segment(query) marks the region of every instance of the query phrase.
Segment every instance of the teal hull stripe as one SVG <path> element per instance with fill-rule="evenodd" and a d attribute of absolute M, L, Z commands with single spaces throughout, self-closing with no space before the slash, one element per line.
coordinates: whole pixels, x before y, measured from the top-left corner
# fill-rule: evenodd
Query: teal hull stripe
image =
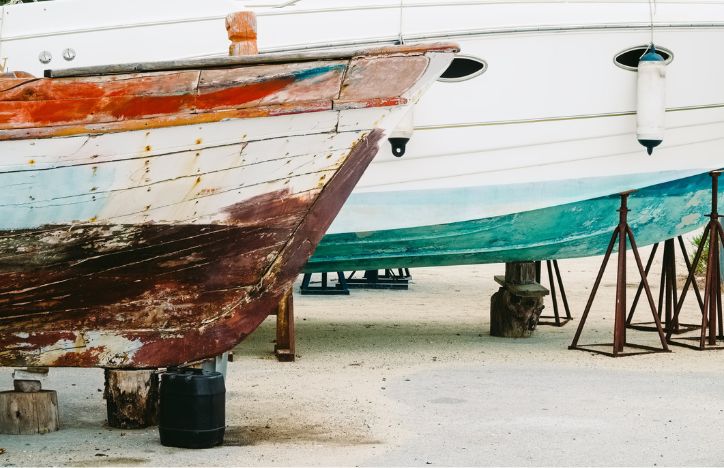
<path fill-rule="evenodd" d="M 666 171 L 598 177 L 526 183 L 491 185 L 472 187 L 379 192 L 353 192 L 327 233 L 333 234 L 397 229 L 459 222 L 516 213 L 530 209 L 532 200 L 537 208 L 550 207 L 590 199 L 641 187 L 645 187 L 699 174 L 704 170 L 687 171 Z"/>
<path fill-rule="evenodd" d="M 618 223 L 619 195 L 610 195 L 602 197 L 536 210 L 506 215 L 447 224 L 359 233 L 332 234 L 325 236 L 305 268 L 307 272 L 360 270 L 405 267 L 417 267 L 573 258 L 604 254 L 614 228 Z M 643 247 L 699 228 L 707 223 L 711 197 L 709 175 L 705 173 L 641 189 L 631 195 L 629 203 L 629 220 L 638 244 Z"/>

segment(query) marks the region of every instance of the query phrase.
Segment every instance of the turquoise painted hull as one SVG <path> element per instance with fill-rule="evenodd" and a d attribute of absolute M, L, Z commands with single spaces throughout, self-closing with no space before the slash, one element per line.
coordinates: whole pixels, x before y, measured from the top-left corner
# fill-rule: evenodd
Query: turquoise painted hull
<path fill-rule="evenodd" d="M 603 254 L 610 240 L 613 228 L 618 224 L 619 195 L 615 194 L 602 197 L 535 210 L 500 216 L 439 225 L 356 233 L 329 234 L 325 236 L 305 268 L 306 272 L 366 270 L 372 269 L 494 263 L 582 257 Z M 705 173 L 639 189 L 629 197 L 629 221 L 639 246 L 649 245 L 700 228 L 706 224 L 711 202 L 710 176 Z"/>

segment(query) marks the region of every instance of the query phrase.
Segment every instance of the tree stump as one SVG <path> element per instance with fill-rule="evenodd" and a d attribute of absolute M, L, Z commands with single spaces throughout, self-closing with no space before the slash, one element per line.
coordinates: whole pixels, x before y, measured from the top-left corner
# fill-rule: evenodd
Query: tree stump
<path fill-rule="evenodd" d="M 518 338 L 531 336 L 537 325 L 539 317 L 544 307 L 543 300 L 544 296 L 548 294 L 548 290 L 535 281 L 536 276 L 534 262 L 506 263 L 506 276 L 496 276 L 495 280 L 502 286 L 491 298 L 491 306 L 490 317 L 491 323 L 490 332 L 491 336 Z"/>
<path fill-rule="evenodd" d="M 107 406 L 107 417 L 109 426 L 116 428 L 135 429 L 158 425 L 159 384 L 158 373 L 154 370 L 119 370 L 105 369 L 105 389 L 104 396 Z"/>
<path fill-rule="evenodd" d="M 8 391 L 0 392 L 0 434 L 26 435 L 37 434 L 42 434 L 59 430 L 59 420 L 57 392 L 49 390 L 41 390 L 36 392 Z"/>

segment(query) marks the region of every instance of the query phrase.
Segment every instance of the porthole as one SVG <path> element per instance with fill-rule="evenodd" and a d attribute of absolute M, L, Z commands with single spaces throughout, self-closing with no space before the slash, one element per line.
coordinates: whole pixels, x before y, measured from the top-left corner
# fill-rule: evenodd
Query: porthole
<path fill-rule="evenodd" d="M 451 63 L 438 80 L 442 82 L 457 82 L 471 79 L 483 73 L 487 70 L 487 64 L 484 60 L 469 56 L 456 56 Z"/>
<path fill-rule="evenodd" d="M 621 68 L 628 70 L 637 71 L 639 60 L 649 48 L 649 45 L 642 45 L 627 49 L 618 53 L 614 58 L 614 63 Z M 673 60 L 673 53 L 667 48 L 656 46 L 656 52 L 664 58 L 664 60 L 667 65 Z"/>

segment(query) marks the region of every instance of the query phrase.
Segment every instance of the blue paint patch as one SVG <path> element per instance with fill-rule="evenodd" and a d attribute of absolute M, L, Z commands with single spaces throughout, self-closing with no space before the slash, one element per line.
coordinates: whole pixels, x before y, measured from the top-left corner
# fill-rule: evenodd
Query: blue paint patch
<path fill-rule="evenodd" d="M 114 164 L 100 164 L 96 166 L 89 165 L 62 167 L 45 170 L 36 170 L 0 173 L 0 186 L 5 188 L 0 194 L 0 229 L 7 230 L 36 228 L 45 225 L 59 225 L 86 222 L 93 217 L 98 215 L 106 203 L 107 197 L 106 191 L 110 189 L 115 179 Z"/>
<path fill-rule="evenodd" d="M 296 81 L 300 81 L 310 79 L 312 79 L 330 72 L 346 69 L 346 65 L 342 64 L 336 64 L 325 66 L 312 68 L 304 70 L 296 71 L 292 73 Z"/>

